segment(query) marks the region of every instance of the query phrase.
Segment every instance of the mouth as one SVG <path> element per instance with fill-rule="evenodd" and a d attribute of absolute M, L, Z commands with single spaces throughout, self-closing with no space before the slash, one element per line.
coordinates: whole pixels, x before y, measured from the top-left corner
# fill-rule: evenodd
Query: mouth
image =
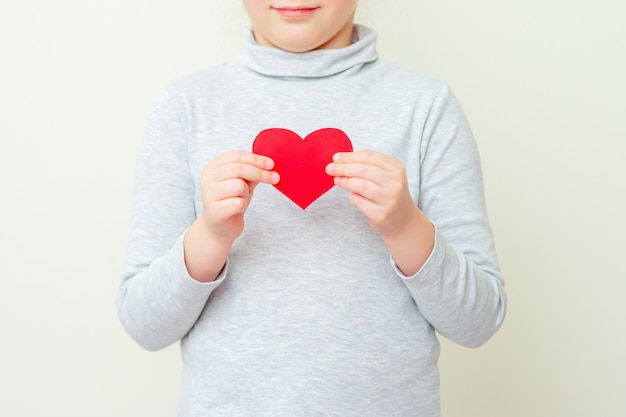
<path fill-rule="evenodd" d="M 292 17 L 290 18 L 299 17 L 305 17 L 310 15 L 314 13 L 320 7 L 290 6 L 286 6 L 282 7 L 272 7 L 278 14 L 284 17 Z"/>

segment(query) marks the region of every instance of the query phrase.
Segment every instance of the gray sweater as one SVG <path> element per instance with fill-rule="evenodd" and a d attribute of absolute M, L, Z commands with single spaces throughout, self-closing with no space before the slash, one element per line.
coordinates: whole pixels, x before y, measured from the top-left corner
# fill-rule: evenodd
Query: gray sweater
<path fill-rule="evenodd" d="M 357 25 L 353 45 L 343 49 L 294 53 L 256 45 L 250 33 L 241 59 L 194 73 L 171 84 L 161 95 L 150 118 L 138 156 L 132 220 L 126 263 L 119 290 L 118 309 L 123 328 L 142 346 L 153 351 L 180 341 L 184 367 L 178 416 L 440 416 L 437 333 L 465 346 L 478 346 L 488 340 L 500 326 L 505 314 L 506 300 L 484 204 L 479 158 L 473 137 L 458 102 L 446 85 L 422 74 L 377 59 L 375 32 Z M 418 273 L 407 278 L 397 269 L 380 237 L 369 228 L 367 219 L 348 202 L 348 191 L 335 187 L 303 210 L 270 185 L 259 184 L 247 213 L 244 232 L 235 242 L 224 270 L 214 283 L 199 283 L 189 276 L 184 264 L 182 237 L 202 209 L 198 182 L 205 164 L 228 149 L 250 150 L 257 133 L 267 128 L 287 128 L 303 137 L 325 126 L 341 129 L 349 136 L 355 150 L 371 149 L 390 155 L 405 166 L 412 198 L 436 226 L 436 243 L 430 258 Z"/>

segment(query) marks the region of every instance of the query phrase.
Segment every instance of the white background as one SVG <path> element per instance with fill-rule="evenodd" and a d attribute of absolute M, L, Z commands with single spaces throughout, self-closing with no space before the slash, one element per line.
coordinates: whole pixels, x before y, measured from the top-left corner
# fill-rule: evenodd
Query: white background
<path fill-rule="evenodd" d="M 509 312 L 503 328 L 490 342 L 475 351 L 444 342 L 441 360 L 444 417 L 626 416 L 624 380 L 626 373 L 626 192 L 626 61 L 626 4 L 622 0 L 426 1 L 400 0 L 364 0 L 358 19 L 378 29 L 381 57 L 433 74 L 449 83 L 462 103 L 476 135 L 483 160 L 488 206 L 509 297 Z M 175 414 L 180 368 L 177 345 L 155 354 L 141 350 L 120 330 L 115 311 L 115 300 L 129 220 L 135 154 L 150 107 L 165 84 L 190 71 L 237 57 L 247 19 L 239 0 L 56 0 L 2 0 L 0 11 L 0 416 L 171 416 Z"/>

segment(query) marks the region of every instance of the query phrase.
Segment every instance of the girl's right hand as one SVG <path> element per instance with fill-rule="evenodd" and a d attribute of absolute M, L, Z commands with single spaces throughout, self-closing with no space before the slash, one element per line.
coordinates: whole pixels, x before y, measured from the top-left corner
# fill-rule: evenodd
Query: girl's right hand
<path fill-rule="evenodd" d="M 254 188 L 260 183 L 275 184 L 279 181 L 279 174 L 271 170 L 275 164 L 270 158 L 243 151 L 231 151 L 223 154 L 206 164 L 202 175 L 200 189 L 202 198 L 203 212 L 189 228 L 184 236 L 184 259 L 189 275 L 197 281 L 206 282 L 216 280 L 224 266 L 234 240 L 243 232 L 244 214 L 251 200 Z"/>
<path fill-rule="evenodd" d="M 243 233 L 244 219 L 244 214 L 250 203 L 254 189 L 259 183 L 276 184 L 280 180 L 278 172 L 271 171 L 274 166 L 273 160 L 267 157 L 244 151 L 230 151 L 220 155 L 205 166 L 201 180 L 201 192 L 203 208 L 202 220 L 212 238 L 223 243 L 230 244 Z"/>

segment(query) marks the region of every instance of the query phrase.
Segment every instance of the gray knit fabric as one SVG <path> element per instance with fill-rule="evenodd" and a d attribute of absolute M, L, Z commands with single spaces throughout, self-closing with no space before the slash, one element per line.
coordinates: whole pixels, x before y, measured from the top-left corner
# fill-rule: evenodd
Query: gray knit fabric
<path fill-rule="evenodd" d="M 178 416 L 440 416 L 437 333 L 466 346 L 478 346 L 493 336 L 505 316 L 506 300 L 485 210 L 479 159 L 473 137 L 459 105 L 447 86 L 425 75 L 377 59 L 375 32 L 363 26 L 355 27 L 356 41 L 345 49 L 293 53 L 256 45 L 250 33 L 241 59 L 194 73 L 171 84 L 161 95 L 150 118 L 138 156 L 133 214 L 125 269 L 119 290 L 118 309 L 123 327 L 143 348 L 157 350 L 180 341 L 184 367 Z M 406 277 L 396 268 L 380 237 L 369 228 L 367 219 L 348 202 L 348 191 L 334 187 L 304 211 L 270 185 L 259 184 L 245 218 L 245 233 L 235 242 L 225 269 L 215 283 L 198 283 L 189 276 L 184 265 L 182 237 L 202 209 L 198 183 L 204 165 L 221 153 L 235 149 L 250 150 L 256 134 L 267 128 L 287 128 L 303 136 L 324 127 L 340 128 L 350 137 L 355 150 L 371 149 L 391 155 L 405 166 L 412 198 L 436 226 L 436 245 L 428 261 L 415 276 Z"/>

